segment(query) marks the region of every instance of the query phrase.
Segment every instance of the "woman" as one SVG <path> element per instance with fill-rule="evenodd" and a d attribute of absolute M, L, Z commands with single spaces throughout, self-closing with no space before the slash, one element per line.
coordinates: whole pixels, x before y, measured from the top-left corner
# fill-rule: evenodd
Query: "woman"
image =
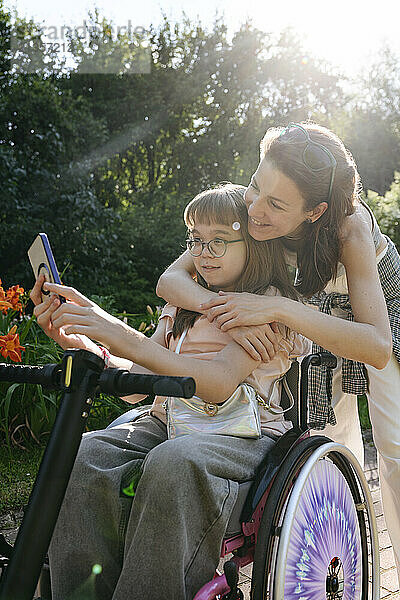
<path fill-rule="evenodd" d="M 164 398 L 156 397 L 150 414 L 133 423 L 84 435 L 51 543 L 49 555 L 54 600 L 65 600 L 72 592 L 76 598 L 162 600 L 166 598 L 192 598 L 201 586 L 212 578 L 219 559 L 222 538 L 237 496 L 238 482 L 250 479 L 276 437 L 288 429 L 274 384 L 290 367 L 290 357 L 308 353 L 310 344 L 299 334 L 282 330 L 277 355 L 267 364 L 254 360 L 237 344 L 200 314 L 181 310 L 169 304 L 165 307 L 152 340 L 109 315 L 71 287 L 44 284 L 52 292 L 60 293 L 71 301 L 60 307 L 57 298 L 40 303 L 40 288 L 43 282 L 39 278 L 32 292 L 38 324 L 65 348 L 78 345 L 102 355 L 90 337 L 108 345 L 113 353 L 107 357 L 111 364 L 137 370 L 137 363 L 162 374 L 191 375 L 196 379 L 197 393 L 208 405 L 222 403 L 244 380 L 255 389 L 264 402 L 260 407 L 262 438 L 248 439 L 226 435 L 192 434 L 167 440 Z M 189 231 L 188 248 L 192 255 L 199 280 L 209 289 L 243 290 L 276 295 L 278 290 L 296 297 L 287 275 L 280 240 L 267 244 L 254 241 L 247 231 L 247 217 L 243 186 L 226 185 L 198 195 L 186 208 L 185 221 Z M 93 591 L 84 588 L 91 583 L 90 570 L 98 571 L 102 568 Z M 130 396 L 127 401 L 137 402 L 142 397 Z"/>
<path fill-rule="evenodd" d="M 354 160 L 339 138 L 326 128 L 313 124 L 291 124 L 285 128 L 271 128 L 261 142 L 261 160 L 246 191 L 249 232 L 256 240 L 282 239 L 286 248 L 287 263 L 297 269 L 295 283 L 305 302 L 295 306 L 289 298 L 266 298 L 248 294 L 215 293 L 199 288 L 192 279 L 193 263 L 186 252 L 160 278 L 156 292 L 168 301 L 173 294 L 176 302 L 187 309 L 200 310 L 225 331 L 232 334 L 252 355 L 261 354 L 263 345 L 273 356 L 274 335 L 272 331 L 261 334 L 253 329 L 246 337 L 242 326 L 256 326 L 277 321 L 302 334 L 319 346 L 343 358 L 332 380 L 332 399 L 325 391 L 326 373 L 315 368 L 311 380 L 310 421 L 335 440 L 349 446 L 363 464 L 362 441 L 358 419 L 356 394 L 366 393 L 376 446 L 378 450 L 379 470 L 384 511 L 394 550 L 397 568 L 400 574 L 400 433 L 399 418 L 400 384 L 400 257 L 392 241 L 381 233 L 372 212 L 360 199 L 360 180 Z"/>

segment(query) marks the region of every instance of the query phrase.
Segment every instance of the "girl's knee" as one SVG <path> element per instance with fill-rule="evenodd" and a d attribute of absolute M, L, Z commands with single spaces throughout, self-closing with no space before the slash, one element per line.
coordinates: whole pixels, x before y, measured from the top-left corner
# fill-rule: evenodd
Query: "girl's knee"
<path fill-rule="evenodd" d="M 194 469 L 198 467 L 200 462 L 200 453 L 195 451 L 199 448 L 199 442 L 197 434 L 191 434 L 168 440 L 157 446 L 150 451 L 145 460 L 143 466 L 143 472 L 152 473 L 153 476 L 158 476 L 162 478 L 165 474 L 169 479 L 174 472 L 177 476 L 182 477 L 183 473 L 189 469 Z"/>

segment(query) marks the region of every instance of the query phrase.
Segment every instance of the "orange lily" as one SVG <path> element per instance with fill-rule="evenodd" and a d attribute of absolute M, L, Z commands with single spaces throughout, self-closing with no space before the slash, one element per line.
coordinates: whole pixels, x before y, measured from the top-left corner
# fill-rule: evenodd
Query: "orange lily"
<path fill-rule="evenodd" d="M 4 300 L 0 300 L 0 310 L 4 313 L 2 314 L 7 314 L 7 312 L 9 309 L 13 309 L 13 305 L 11 303 Z"/>
<path fill-rule="evenodd" d="M 8 309 L 12 308 L 12 304 L 7 300 L 6 295 L 3 288 L 1 284 L 1 278 L 0 280 L 0 310 L 5 314 L 7 313 Z"/>
<path fill-rule="evenodd" d="M 6 295 L 6 300 L 10 303 L 11 303 L 13 311 L 14 310 L 18 310 L 22 313 L 22 305 L 20 301 L 20 297 L 24 292 L 24 288 L 20 287 L 19 285 L 15 285 L 8 289 Z"/>
<path fill-rule="evenodd" d="M 9 357 L 12 361 L 17 362 L 22 362 L 21 351 L 25 351 L 25 347 L 22 347 L 19 342 L 19 335 L 16 331 L 17 327 L 15 324 L 10 331 L 5 335 L 0 336 L 0 354 L 5 358 Z"/>

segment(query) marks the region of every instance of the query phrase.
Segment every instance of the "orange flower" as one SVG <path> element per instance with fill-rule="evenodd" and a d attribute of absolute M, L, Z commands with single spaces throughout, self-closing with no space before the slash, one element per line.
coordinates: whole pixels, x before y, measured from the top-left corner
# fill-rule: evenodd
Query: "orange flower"
<path fill-rule="evenodd" d="M 8 309 L 13 309 L 13 305 L 10 303 L 4 300 L 1 300 L 0 298 L 0 310 L 1 310 L 3 314 L 7 314 Z"/>
<path fill-rule="evenodd" d="M 22 305 L 20 301 L 20 297 L 24 292 L 24 288 L 21 287 L 17 285 L 16 285 L 14 286 L 13 286 L 7 290 L 6 299 L 12 306 L 13 311 L 14 310 L 18 310 L 22 313 Z"/>
<path fill-rule="evenodd" d="M 17 326 L 14 325 L 7 335 L 0 336 L 0 354 L 5 358 L 9 357 L 12 361 L 17 362 L 22 362 L 21 351 L 25 351 L 24 347 L 20 346 L 19 339 L 19 334 L 16 333 Z"/>

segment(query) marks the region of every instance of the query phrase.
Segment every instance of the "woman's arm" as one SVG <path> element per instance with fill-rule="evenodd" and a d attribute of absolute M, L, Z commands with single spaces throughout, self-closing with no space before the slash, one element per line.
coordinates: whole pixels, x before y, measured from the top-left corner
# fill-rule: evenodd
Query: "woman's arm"
<path fill-rule="evenodd" d="M 336 355 L 371 365 L 378 369 L 384 368 L 391 356 L 392 344 L 390 327 L 386 305 L 378 275 L 375 250 L 370 231 L 367 224 L 361 219 L 353 219 L 347 226 L 349 230 L 344 240 L 341 260 L 345 266 L 350 300 L 355 320 L 351 322 L 338 317 L 325 314 L 287 298 L 258 296 L 247 294 L 239 294 L 223 293 L 218 303 L 212 302 L 203 307 L 208 317 L 224 330 L 241 325 L 253 325 L 274 320 L 281 322 Z"/>
<path fill-rule="evenodd" d="M 156 294 L 172 304 L 192 311 L 201 312 L 199 308 L 200 304 L 208 301 L 217 296 L 216 292 L 211 291 L 197 284 L 193 277 L 195 270 L 192 258 L 189 252 L 185 251 L 178 259 L 173 262 L 159 278 L 156 289 Z"/>
<path fill-rule="evenodd" d="M 62 295 L 72 301 L 62 305 L 53 313 L 52 323 L 55 328 L 63 327 L 66 335 L 78 333 L 98 341 L 108 347 L 113 354 L 127 359 L 159 374 L 194 377 L 196 384 L 196 394 L 205 400 L 212 402 L 221 402 L 228 398 L 240 383 L 259 365 L 259 361 L 253 360 L 241 346 L 233 342 L 226 347 L 212 360 L 205 360 L 184 355 L 179 355 L 160 345 L 111 315 L 73 288 L 46 283 L 43 288 Z"/>

